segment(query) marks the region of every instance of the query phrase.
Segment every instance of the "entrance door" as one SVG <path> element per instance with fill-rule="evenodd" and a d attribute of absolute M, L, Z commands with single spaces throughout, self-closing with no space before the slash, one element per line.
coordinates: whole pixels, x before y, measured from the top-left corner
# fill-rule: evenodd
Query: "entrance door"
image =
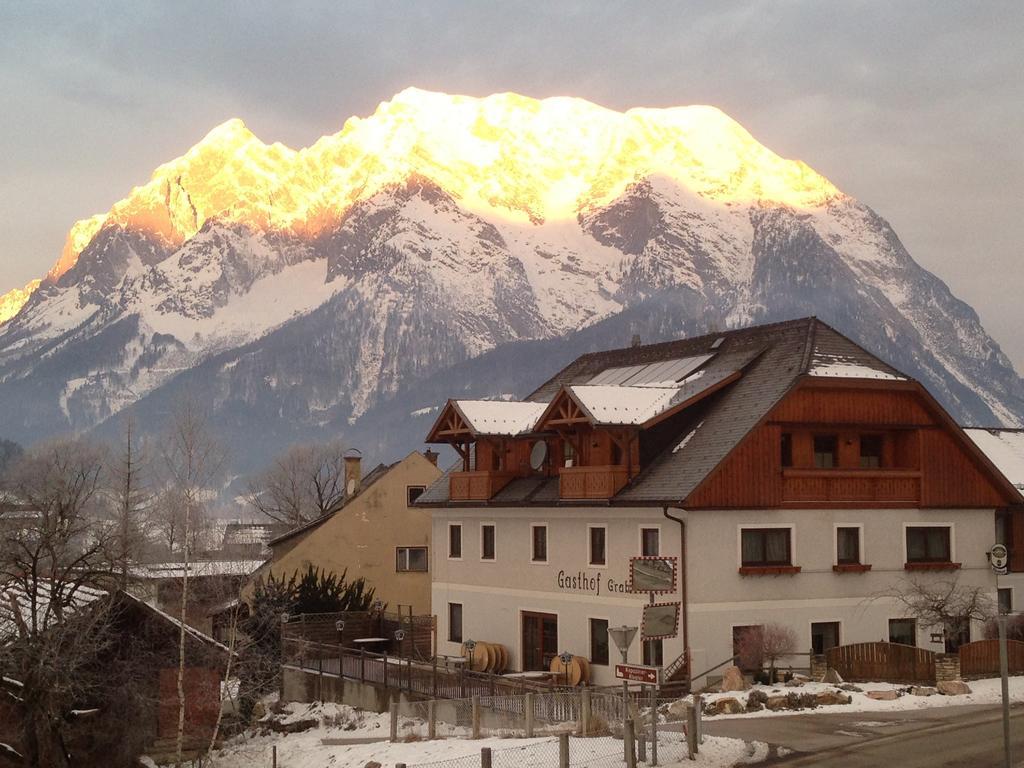
<path fill-rule="evenodd" d="M 552 614 L 528 612 L 523 611 L 522 616 L 523 671 L 529 671 L 548 670 L 552 659 L 558 655 L 558 641 L 557 616 Z"/>

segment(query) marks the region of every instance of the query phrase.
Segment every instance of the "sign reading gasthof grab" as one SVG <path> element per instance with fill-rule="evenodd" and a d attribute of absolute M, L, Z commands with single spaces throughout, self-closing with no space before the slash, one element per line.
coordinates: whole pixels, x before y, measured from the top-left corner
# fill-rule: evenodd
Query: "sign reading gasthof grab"
<path fill-rule="evenodd" d="M 615 664 L 615 677 L 623 680 L 651 685 L 658 685 L 660 671 L 659 667 L 624 664 Z"/>

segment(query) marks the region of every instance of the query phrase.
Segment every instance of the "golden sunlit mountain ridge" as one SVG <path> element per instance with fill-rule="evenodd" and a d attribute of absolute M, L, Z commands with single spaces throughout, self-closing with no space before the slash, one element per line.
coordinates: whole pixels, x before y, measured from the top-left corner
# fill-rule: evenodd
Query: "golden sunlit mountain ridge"
<path fill-rule="evenodd" d="M 158 167 L 146 184 L 136 187 L 107 212 L 75 223 L 58 262 L 45 279 L 55 280 L 67 272 L 100 229 L 111 226 L 140 231 L 173 247 L 189 240 L 212 218 L 239 223 L 260 231 L 279 231 L 310 238 L 339 220 L 353 204 L 415 174 L 430 179 L 470 211 L 520 221 L 541 222 L 574 218 L 614 200 L 630 184 L 653 175 L 665 176 L 697 196 L 721 203 L 761 201 L 798 208 L 819 207 L 842 193 L 804 163 L 780 157 L 756 141 L 744 128 L 715 107 L 637 108 L 618 113 L 578 98 L 560 97 L 539 100 L 508 92 L 479 98 L 409 89 L 382 103 L 370 117 L 348 119 L 339 133 L 323 137 L 306 149 L 294 150 L 279 143 L 265 145 L 236 118 L 216 127 L 184 155 Z M 34 283 L 0 297 L 0 324 L 16 314 L 39 284 Z"/>

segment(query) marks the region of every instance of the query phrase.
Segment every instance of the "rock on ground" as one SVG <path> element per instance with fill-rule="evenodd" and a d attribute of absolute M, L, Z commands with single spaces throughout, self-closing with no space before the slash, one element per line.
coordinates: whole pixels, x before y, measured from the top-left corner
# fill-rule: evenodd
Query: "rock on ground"
<path fill-rule="evenodd" d="M 950 696 L 971 694 L 971 688 L 962 680 L 938 682 L 936 687 L 939 694 Z"/>
<path fill-rule="evenodd" d="M 747 690 L 750 686 L 745 679 L 741 670 L 736 666 L 726 667 L 720 687 L 720 691 L 724 692 L 739 691 Z"/>

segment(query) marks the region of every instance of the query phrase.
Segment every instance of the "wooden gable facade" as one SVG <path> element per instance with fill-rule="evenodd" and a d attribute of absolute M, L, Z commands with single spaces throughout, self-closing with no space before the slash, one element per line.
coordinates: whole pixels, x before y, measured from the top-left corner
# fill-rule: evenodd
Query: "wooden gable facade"
<path fill-rule="evenodd" d="M 927 392 L 917 382 L 850 380 L 804 377 L 695 489 L 683 503 L 689 509 L 746 508 L 1004 508 L 1016 503 L 1014 490 Z"/>

